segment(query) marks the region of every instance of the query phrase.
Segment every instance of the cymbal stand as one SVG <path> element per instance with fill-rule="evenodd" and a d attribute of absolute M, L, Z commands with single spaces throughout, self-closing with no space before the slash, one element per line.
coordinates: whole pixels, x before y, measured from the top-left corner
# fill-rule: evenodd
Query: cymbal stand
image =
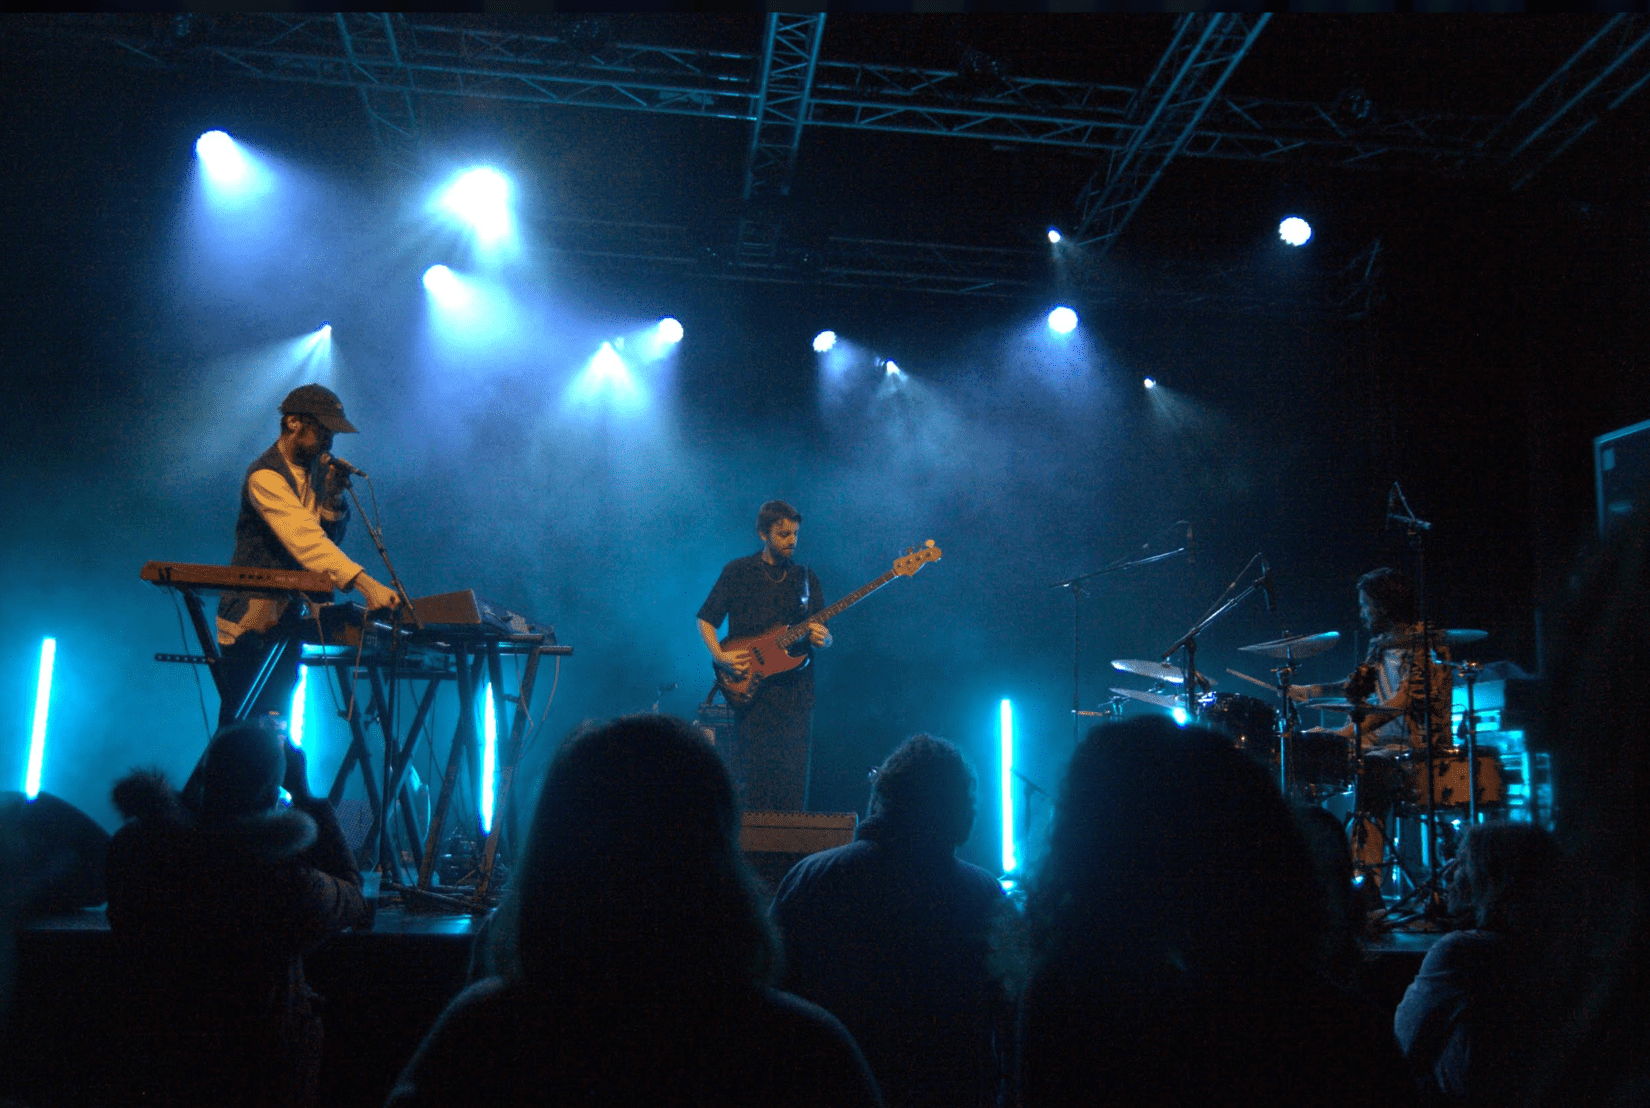
<path fill-rule="evenodd" d="M 1476 734 L 1478 721 L 1475 706 L 1475 686 L 1482 673 L 1482 665 L 1476 662 L 1465 662 L 1458 665 L 1466 684 L 1466 745 L 1468 780 L 1468 828 L 1476 825 L 1478 817 L 1478 792 Z"/>
<path fill-rule="evenodd" d="M 1422 730 L 1426 772 L 1426 807 L 1424 827 L 1424 845 L 1427 858 L 1428 879 L 1408 896 L 1405 901 L 1425 901 L 1421 910 L 1406 917 L 1439 918 L 1446 914 L 1442 890 L 1437 812 L 1433 696 L 1433 640 L 1425 601 L 1426 589 L 1425 533 L 1431 530 L 1432 523 L 1417 517 L 1395 480 L 1389 493 L 1386 522 L 1403 523 L 1415 560 L 1415 579 L 1416 621 L 1420 628 L 1419 659 L 1422 681 Z"/>
<path fill-rule="evenodd" d="M 1230 595 L 1247 572 L 1259 561 L 1263 561 L 1262 554 L 1256 553 L 1226 588 L 1210 610 L 1189 630 L 1167 649 L 1158 655 L 1159 660 L 1166 663 L 1177 651 L 1185 651 L 1182 665 L 1183 688 L 1187 703 L 1188 718 L 1197 718 L 1199 688 L 1207 692 L 1210 683 L 1197 673 L 1195 665 L 1196 641 L 1198 635 L 1222 616 L 1261 589 L 1259 579 L 1234 597 Z"/>
<path fill-rule="evenodd" d="M 1081 724 L 1083 717 L 1080 692 L 1081 668 L 1081 603 L 1084 581 L 1163 561 L 1189 553 L 1189 547 L 1184 545 L 1177 549 L 1147 557 L 1119 560 L 1102 567 L 1053 584 L 1049 588 L 1068 589 L 1073 600 L 1072 619 L 1072 694 L 1073 746 L 1081 739 Z"/>
<path fill-rule="evenodd" d="M 1279 733 L 1279 780 L 1280 790 L 1286 798 L 1292 796 L 1291 766 L 1292 744 L 1300 732 L 1298 706 L 1290 694 L 1295 662 L 1292 647 L 1286 647 L 1282 665 L 1274 669 L 1278 692 L 1284 705 L 1284 721 Z"/>

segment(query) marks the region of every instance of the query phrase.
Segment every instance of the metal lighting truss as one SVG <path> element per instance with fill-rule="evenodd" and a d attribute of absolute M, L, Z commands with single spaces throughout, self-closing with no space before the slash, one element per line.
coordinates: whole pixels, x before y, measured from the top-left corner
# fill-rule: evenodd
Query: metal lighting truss
<path fill-rule="evenodd" d="M 1167 166 L 1184 149 L 1217 96 L 1271 17 L 1268 13 L 1255 17 L 1236 14 L 1188 14 L 1178 17 L 1170 45 L 1125 113 L 1133 129 L 1123 147 L 1107 154 L 1104 167 L 1090 178 L 1078 199 L 1079 219 L 1072 238 L 1102 254 L 1110 248 Z"/>
<path fill-rule="evenodd" d="M 76 42 L 99 38 L 165 68 L 209 66 L 261 79 L 357 88 L 387 159 L 407 168 L 417 141 L 419 104 L 433 95 L 721 118 L 752 127 L 743 192 L 749 203 L 730 259 L 705 246 L 669 256 L 719 277 L 873 285 L 977 295 L 1009 295 L 1038 283 L 1048 262 L 1042 252 L 833 238 L 821 249 L 786 249 L 766 202 L 786 196 L 802 134 L 807 127 L 837 127 L 1084 150 L 1106 160 L 1081 198 L 1083 236 L 1103 249 L 1118 236 L 1174 156 L 1323 164 L 1388 171 L 1483 175 L 1521 185 L 1650 81 L 1650 19 L 1614 16 L 1507 117 L 1401 110 L 1352 93 L 1329 105 L 1227 93 L 1226 81 L 1268 19 L 1265 15 L 1190 14 L 1177 19 L 1173 41 L 1143 87 L 1015 76 L 992 67 L 944 70 L 821 59 L 822 15 L 776 15 L 767 19 L 761 53 L 609 41 L 608 23 L 590 16 L 542 34 L 543 25 L 464 15 L 275 13 L 218 15 L 181 13 L 167 16 L 114 14 L 19 17 L 10 26 Z M 586 242 L 593 259 L 615 253 L 602 243 Z"/>
<path fill-rule="evenodd" d="M 748 203 L 789 195 L 819 53 L 825 17 L 821 14 L 801 15 L 775 13 L 767 18 L 750 145 L 747 154 L 742 200 Z M 748 207 L 739 220 L 737 253 L 740 264 L 769 265 L 777 258 L 780 224 L 770 213 Z"/>

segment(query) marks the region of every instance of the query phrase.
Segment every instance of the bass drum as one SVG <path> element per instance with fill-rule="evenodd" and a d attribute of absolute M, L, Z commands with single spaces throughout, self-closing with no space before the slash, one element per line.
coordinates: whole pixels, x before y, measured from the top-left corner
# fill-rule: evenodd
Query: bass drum
<path fill-rule="evenodd" d="M 1199 718 L 1202 723 L 1229 736 L 1236 747 L 1265 763 L 1275 764 L 1278 758 L 1279 734 L 1276 714 L 1270 705 L 1256 698 L 1240 694 L 1221 693 L 1205 695 L 1199 699 Z"/>
<path fill-rule="evenodd" d="M 1435 806 L 1442 808 L 1468 808 L 1469 782 L 1467 756 L 1464 748 L 1444 748 L 1434 752 L 1432 770 L 1432 795 Z M 1495 807 L 1505 802 L 1505 788 L 1499 757 L 1480 748 L 1477 757 L 1477 802 L 1480 807 Z M 1427 806 L 1427 761 L 1423 750 L 1404 754 L 1399 760 L 1404 779 L 1404 803 L 1413 809 L 1425 810 Z"/>

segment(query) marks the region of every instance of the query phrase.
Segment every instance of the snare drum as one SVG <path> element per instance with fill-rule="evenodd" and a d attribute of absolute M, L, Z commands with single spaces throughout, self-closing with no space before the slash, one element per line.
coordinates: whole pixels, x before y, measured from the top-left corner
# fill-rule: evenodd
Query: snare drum
<path fill-rule="evenodd" d="M 1465 748 L 1446 748 L 1435 751 L 1432 764 L 1433 801 L 1436 807 L 1468 808 L 1468 765 Z M 1494 753 L 1481 750 L 1477 756 L 1477 802 L 1479 806 L 1497 806 L 1505 800 L 1505 790 L 1499 757 Z M 1404 754 L 1399 760 L 1405 780 L 1404 803 L 1416 809 L 1425 809 L 1427 805 L 1427 762 L 1424 750 Z"/>
<path fill-rule="evenodd" d="M 1264 762 L 1275 763 L 1278 757 L 1279 740 L 1276 714 L 1271 706 L 1256 698 L 1240 694 L 1219 693 L 1205 695 L 1198 700 L 1200 722 L 1229 736 L 1237 748 Z"/>

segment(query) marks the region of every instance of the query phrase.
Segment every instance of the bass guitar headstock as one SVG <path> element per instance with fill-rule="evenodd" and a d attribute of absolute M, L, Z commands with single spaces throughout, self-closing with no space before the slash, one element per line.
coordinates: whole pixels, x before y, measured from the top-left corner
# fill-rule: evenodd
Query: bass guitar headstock
<path fill-rule="evenodd" d="M 902 576 L 912 576 L 927 563 L 939 560 L 943 555 L 933 539 L 928 539 L 923 547 L 915 548 L 908 548 L 907 553 L 894 561 L 893 572 Z"/>

